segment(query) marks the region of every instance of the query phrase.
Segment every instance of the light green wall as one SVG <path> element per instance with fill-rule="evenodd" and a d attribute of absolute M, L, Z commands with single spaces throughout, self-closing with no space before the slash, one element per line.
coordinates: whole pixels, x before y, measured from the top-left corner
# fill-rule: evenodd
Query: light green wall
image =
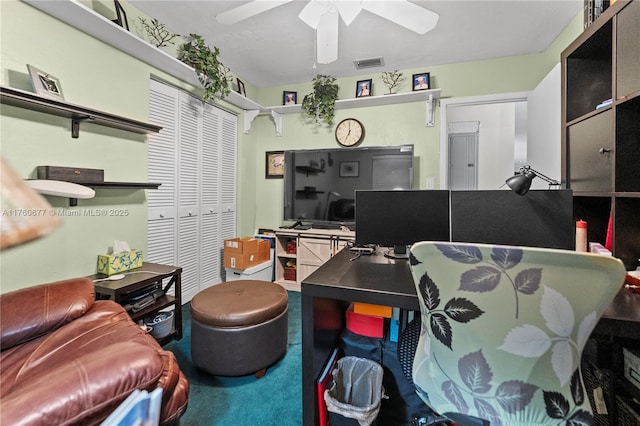
<path fill-rule="evenodd" d="M 144 121 L 148 121 L 148 80 L 152 75 L 191 92 L 195 89 L 19 1 L 3 0 L 0 4 L 1 85 L 31 90 L 26 64 L 31 64 L 59 78 L 65 98 L 69 102 Z M 120 209 L 129 212 L 125 217 L 62 217 L 62 226 L 49 236 L 2 252 L 0 256 L 0 291 L 4 292 L 38 283 L 95 273 L 96 254 L 105 252 L 115 239 L 128 241 L 133 248 L 146 250 L 146 200 L 144 191 L 120 190 L 100 190 L 94 200 L 80 200 L 77 207 L 69 208 L 67 199 L 48 197 L 49 201 L 63 213 L 91 208 Z M 106 180 L 147 182 L 147 145 L 145 136 L 81 123 L 80 139 L 71 139 L 69 120 L 3 105 L 0 120 L 1 154 L 23 178 L 33 178 L 37 165 L 57 165 L 105 169 Z M 238 235 L 249 235 L 258 227 L 276 227 L 281 224 L 282 180 L 264 179 L 265 151 L 336 146 L 332 128 L 321 128 L 315 131 L 297 114 L 283 116 L 283 137 L 276 137 L 272 120 L 267 116 L 258 116 L 246 136 L 242 131 L 243 115 L 233 106 L 221 101 L 221 106 L 239 112 L 238 157 Z M 577 17 L 554 45 L 541 54 L 446 66 L 430 67 L 403 71 L 409 78 L 412 72 L 430 72 L 435 87 L 442 88 L 442 96 L 459 96 L 531 90 L 559 60 L 559 53 L 581 30 L 581 18 Z M 438 179 L 439 122 L 435 127 L 424 127 L 424 103 L 401 104 L 337 111 L 336 122 L 350 115 L 361 119 L 367 127 L 365 146 L 414 143 L 417 155 L 416 181 L 421 188 L 427 175 Z M 282 90 L 297 90 L 299 101 L 310 89 L 310 84 L 296 85 L 258 90 L 246 82 L 248 94 L 262 105 L 276 105 L 281 103 Z M 341 87 L 340 98 L 352 98 L 357 79 L 374 78 L 374 95 L 384 90 L 378 74 L 338 80 Z M 98 10 L 113 2 L 83 1 Z M 130 26 L 135 15 L 127 8 Z M 406 84 L 400 91 L 410 90 Z"/>
<path fill-rule="evenodd" d="M 532 90 L 560 60 L 560 52 L 582 32 L 582 14 L 579 14 L 544 52 L 536 54 L 438 66 L 428 66 L 402 71 L 406 79 L 397 92 L 411 91 L 410 82 L 413 73 L 430 72 L 433 87 L 442 89 L 441 96 L 449 98 L 527 91 Z M 336 123 L 347 117 L 356 117 L 366 126 L 366 136 L 362 146 L 394 145 L 412 143 L 415 147 L 414 187 L 425 188 L 427 177 L 434 177 L 435 187 L 439 187 L 439 137 L 440 133 L 439 108 L 436 108 L 435 127 L 425 127 L 425 104 L 420 102 L 406 104 L 337 110 L 335 119 Z M 239 195 L 242 205 L 256 204 L 254 221 L 242 221 L 240 231 L 247 236 L 257 228 L 276 228 L 282 224 L 283 180 L 264 179 L 264 152 L 269 151 L 295 149 L 337 147 L 333 132 L 335 127 L 314 129 L 304 122 L 302 114 L 283 115 L 283 136 L 275 136 L 273 121 L 270 116 L 259 116 L 255 121 L 251 131 L 260 134 L 256 163 L 256 191 L 246 195 L 240 190 Z M 372 78 L 374 96 L 387 92 L 378 72 L 356 77 L 338 79 L 340 99 L 354 98 L 357 80 Z M 283 91 L 297 91 L 299 103 L 311 89 L 310 84 L 275 87 L 261 90 L 258 102 L 263 105 L 281 105 Z"/>

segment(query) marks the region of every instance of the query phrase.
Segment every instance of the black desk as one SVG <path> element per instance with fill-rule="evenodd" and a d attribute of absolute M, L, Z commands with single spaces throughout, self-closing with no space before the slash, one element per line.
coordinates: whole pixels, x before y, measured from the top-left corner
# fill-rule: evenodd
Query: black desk
<path fill-rule="evenodd" d="M 354 301 L 398 307 L 405 310 L 420 311 L 419 303 L 407 260 L 394 260 L 386 258 L 381 251 L 371 256 L 364 255 L 353 261 L 349 260 L 355 255 L 344 249 L 308 277 L 302 281 L 302 358 L 303 425 L 310 426 L 318 424 L 316 380 L 331 350 L 338 345 L 339 335 L 344 326 L 344 313 L 350 302 Z M 640 339 L 640 295 L 623 290 L 614 300 L 605 313 L 594 332 L 623 338 Z"/>

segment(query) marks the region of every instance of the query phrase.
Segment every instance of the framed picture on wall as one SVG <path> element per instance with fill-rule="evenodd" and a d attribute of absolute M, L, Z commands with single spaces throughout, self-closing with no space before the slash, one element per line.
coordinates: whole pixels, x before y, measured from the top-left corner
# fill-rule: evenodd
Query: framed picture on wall
<path fill-rule="evenodd" d="M 369 80 L 363 80 L 357 81 L 356 90 L 356 97 L 364 97 L 371 96 L 372 83 L 372 79 L 367 79 Z"/>
<path fill-rule="evenodd" d="M 283 178 L 284 174 L 284 151 L 270 151 L 266 153 L 265 178 L 270 179 L 279 178 Z"/>
<path fill-rule="evenodd" d="M 245 86 L 243 82 L 238 78 L 237 79 L 238 93 L 243 96 L 246 96 Z"/>
<path fill-rule="evenodd" d="M 413 74 L 412 82 L 413 86 L 413 91 L 426 90 L 430 88 L 430 73 L 422 73 L 418 74 Z"/>
<path fill-rule="evenodd" d="M 359 161 L 346 161 L 344 162 L 340 162 L 339 177 L 359 177 Z"/>
<path fill-rule="evenodd" d="M 29 64 L 27 66 L 32 82 L 33 87 L 36 93 L 40 96 L 55 100 L 64 101 L 61 86 L 59 79 Z"/>
<path fill-rule="evenodd" d="M 297 104 L 297 92 L 293 91 L 284 91 L 283 94 L 283 105 L 293 105 Z"/>

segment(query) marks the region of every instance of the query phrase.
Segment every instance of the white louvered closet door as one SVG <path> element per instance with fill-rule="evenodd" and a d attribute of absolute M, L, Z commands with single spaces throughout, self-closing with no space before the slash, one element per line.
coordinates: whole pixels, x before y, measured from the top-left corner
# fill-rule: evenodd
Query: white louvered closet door
<path fill-rule="evenodd" d="M 236 237 L 236 216 L 237 158 L 237 116 L 221 110 L 221 177 L 221 241 L 231 238 Z M 222 251 L 220 257 L 222 260 Z"/>
<path fill-rule="evenodd" d="M 201 206 L 200 210 L 202 229 L 200 242 L 201 256 L 201 288 L 206 288 L 221 281 L 221 270 L 220 253 L 222 246 L 222 240 L 220 236 L 221 172 L 220 163 L 221 159 L 220 110 L 207 104 L 204 109 L 203 119 L 202 152 L 200 164 L 201 178 L 200 194 Z"/>
<path fill-rule="evenodd" d="M 235 237 L 236 205 L 236 170 L 237 116 L 210 105 L 203 106 L 200 100 L 172 87 L 151 81 L 151 107 L 152 121 L 164 127 L 162 132 L 156 138 L 163 137 L 162 142 L 149 143 L 149 180 L 162 182 L 161 189 L 167 192 L 149 197 L 148 248 L 148 259 L 155 262 L 174 264 L 182 266 L 182 302 L 187 303 L 198 291 L 222 281 L 222 248 L 224 239 Z M 163 179 L 172 180 L 166 186 Z"/>
<path fill-rule="evenodd" d="M 183 299 L 190 300 L 199 291 L 200 283 L 200 258 L 199 253 L 200 239 L 199 174 L 200 143 L 202 132 L 202 102 L 186 93 L 180 93 L 178 169 L 178 264 L 183 267 L 182 279 Z"/>
<path fill-rule="evenodd" d="M 177 202 L 176 179 L 177 146 L 176 142 L 178 130 L 176 119 L 179 107 L 177 93 L 172 87 L 150 80 L 150 122 L 162 126 L 162 130 L 156 134 L 150 134 L 148 141 L 148 181 L 161 184 L 157 190 L 147 190 L 148 199 L 147 246 L 146 259 L 151 262 L 172 265 L 177 263 L 176 250 Z"/>

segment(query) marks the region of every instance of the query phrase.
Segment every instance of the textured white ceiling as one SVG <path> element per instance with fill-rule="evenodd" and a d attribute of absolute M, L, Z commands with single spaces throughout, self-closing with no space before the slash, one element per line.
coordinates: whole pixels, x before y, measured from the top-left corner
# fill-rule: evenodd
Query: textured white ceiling
<path fill-rule="evenodd" d="M 349 27 L 340 20 L 338 60 L 328 65 L 314 64 L 314 31 L 297 17 L 307 1 L 296 0 L 233 25 L 220 25 L 215 18 L 218 13 L 238 6 L 248 1 L 176 0 L 128 0 L 132 5 L 164 24 L 173 32 L 184 35 L 195 33 L 202 35 L 210 46 L 218 46 L 222 62 L 246 82 L 258 87 L 269 87 L 308 82 L 318 73 L 342 77 L 354 76 L 396 69 L 423 68 L 427 73 L 429 66 L 543 52 L 583 7 L 583 0 L 499 0 L 495 1 L 461 0 L 434 1 L 422 0 L 412 2 L 440 14 L 439 23 L 433 31 L 420 35 L 363 10 Z M 352 61 L 380 56 L 384 58 L 384 67 L 357 70 Z"/>

